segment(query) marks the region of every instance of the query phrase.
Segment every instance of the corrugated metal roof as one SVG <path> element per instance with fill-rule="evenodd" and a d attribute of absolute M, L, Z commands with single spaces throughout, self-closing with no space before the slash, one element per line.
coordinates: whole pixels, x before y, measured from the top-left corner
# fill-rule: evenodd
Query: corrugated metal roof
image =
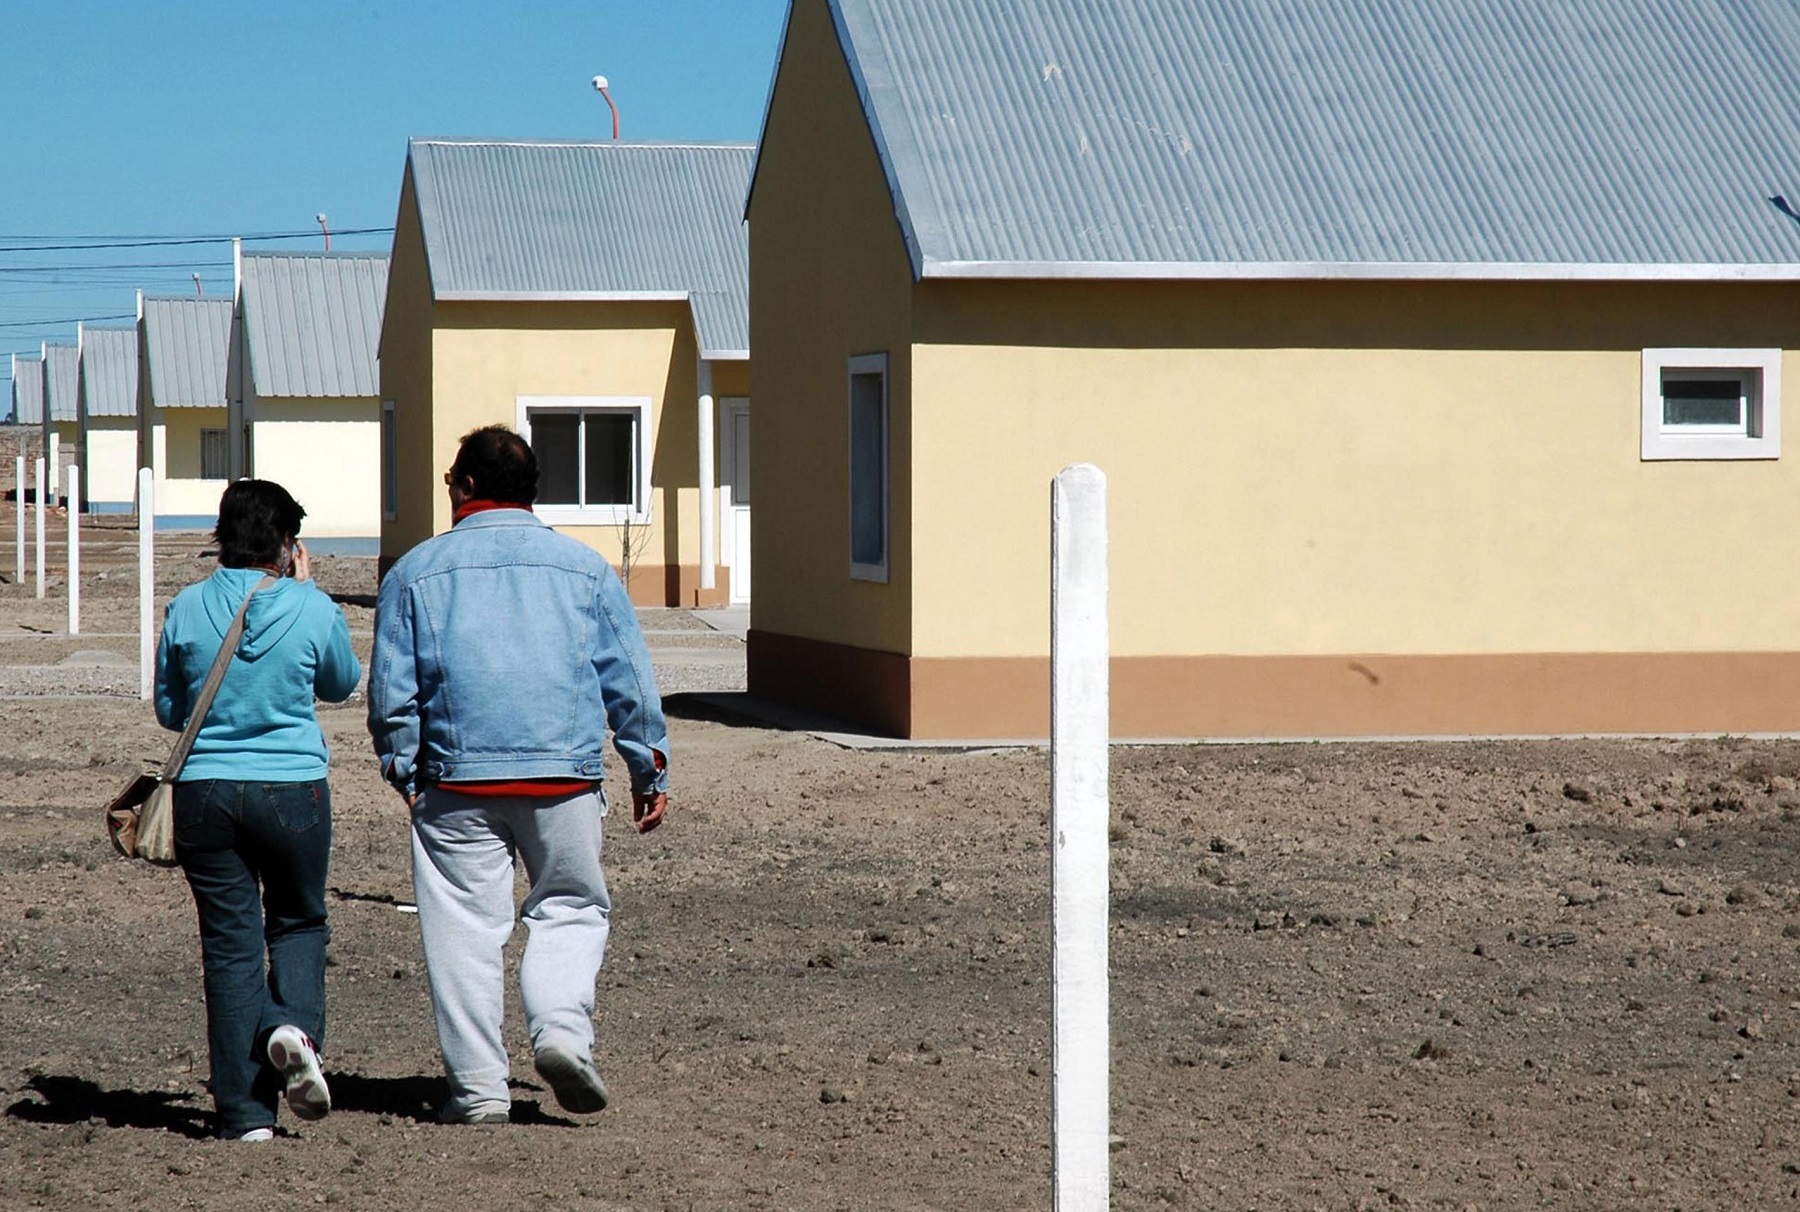
<path fill-rule="evenodd" d="M 1771 199 L 1800 201 L 1800 7 L 1791 0 L 1344 0 L 1018 0 L 828 0 L 888 173 L 916 271 L 925 276 L 1309 276 L 1800 277 L 1800 221 Z"/>
<path fill-rule="evenodd" d="M 754 149 L 749 145 L 680 145 L 438 141 L 413 140 L 409 150 L 434 294 L 440 300 L 463 298 L 659 298 L 692 300 L 698 341 L 705 356 L 741 355 L 748 347 L 747 232 L 741 215 Z"/>
<path fill-rule="evenodd" d="M 15 424 L 41 425 L 43 421 L 43 379 L 41 359 L 14 353 L 11 357 L 13 418 Z"/>
<path fill-rule="evenodd" d="M 254 391 L 261 397 L 374 397 L 380 394 L 377 355 L 389 262 L 386 254 L 296 253 L 246 255 L 242 258 L 243 308 Z"/>
<path fill-rule="evenodd" d="M 144 352 L 148 360 L 150 404 L 156 407 L 224 407 L 227 403 L 228 351 L 233 309 L 230 299 L 170 298 L 144 298 L 142 323 Z"/>
<path fill-rule="evenodd" d="M 44 368 L 44 401 L 49 421 L 54 422 L 74 422 L 79 420 L 78 405 L 79 349 L 76 344 L 44 342 L 42 347 Z"/>
<path fill-rule="evenodd" d="M 80 395 L 82 412 L 87 416 L 133 417 L 137 415 L 138 371 L 137 360 L 138 340 L 135 326 L 127 328 L 83 326 L 81 330 Z"/>

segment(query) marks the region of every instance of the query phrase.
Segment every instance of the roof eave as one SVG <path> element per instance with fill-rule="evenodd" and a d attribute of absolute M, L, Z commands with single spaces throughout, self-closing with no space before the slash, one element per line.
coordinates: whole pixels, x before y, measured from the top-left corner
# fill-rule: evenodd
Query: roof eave
<path fill-rule="evenodd" d="M 556 291 L 443 290 L 434 293 L 437 302 L 686 302 L 691 292 L 679 290 L 659 291 L 580 290 Z"/>
<path fill-rule="evenodd" d="M 1481 262 L 1087 262 L 1065 261 L 963 261 L 927 259 L 919 275 L 921 279 L 1180 281 L 1310 280 L 1426 281 L 1729 282 L 1800 282 L 1800 263 L 1521 263 Z"/>

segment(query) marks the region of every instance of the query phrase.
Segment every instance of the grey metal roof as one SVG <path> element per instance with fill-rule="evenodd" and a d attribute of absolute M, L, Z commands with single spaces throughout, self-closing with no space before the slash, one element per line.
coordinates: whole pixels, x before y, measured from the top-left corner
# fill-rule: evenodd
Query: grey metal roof
<path fill-rule="evenodd" d="M 79 389 L 81 410 L 88 417 L 135 417 L 137 413 L 138 371 L 137 361 L 138 339 L 136 328 L 96 327 L 84 325 L 81 330 L 80 345 L 81 356 Z"/>
<path fill-rule="evenodd" d="M 11 357 L 13 416 L 14 424 L 42 425 L 43 421 L 43 378 L 40 358 L 14 353 Z"/>
<path fill-rule="evenodd" d="M 1791 0 L 1212 0 L 827 0 L 885 166 L 916 273 L 922 276 L 1255 276 L 1800 278 L 1800 211 L 1800 179 L 1800 7 Z"/>
<path fill-rule="evenodd" d="M 228 350 L 233 308 L 231 299 L 171 298 L 146 298 L 142 300 L 143 351 L 148 363 L 149 403 L 156 407 L 224 407 L 227 403 Z"/>
<path fill-rule="evenodd" d="M 76 344 L 44 342 L 42 347 L 43 357 L 44 402 L 49 422 L 74 422 L 79 420 L 78 405 L 79 350 Z"/>
<path fill-rule="evenodd" d="M 327 253 L 245 254 L 242 259 L 242 305 L 254 391 L 261 397 L 375 397 L 380 393 L 377 354 L 389 263 L 386 254 Z"/>
<path fill-rule="evenodd" d="M 409 150 L 433 290 L 436 299 L 689 299 L 702 354 L 709 357 L 744 356 L 748 348 L 747 231 L 742 221 L 744 197 L 755 150 L 749 145 L 693 145 L 497 142 L 412 140 Z"/>

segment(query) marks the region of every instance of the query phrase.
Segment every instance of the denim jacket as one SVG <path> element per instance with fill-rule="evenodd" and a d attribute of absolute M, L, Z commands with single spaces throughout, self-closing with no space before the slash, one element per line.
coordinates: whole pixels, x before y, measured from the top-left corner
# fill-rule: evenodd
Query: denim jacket
<path fill-rule="evenodd" d="M 646 646 L 624 587 L 606 560 L 574 539 L 558 534 L 524 508 L 477 512 L 407 553 L 388 572 L 379 589 L 369 691 L 369 727 L 384 778 L 406 795 L 432 783 L 486 780 L 601 778 L 608 723 L 635 792 L 667 789 L 657 756 L 668 752 L 666 725 Z"/>

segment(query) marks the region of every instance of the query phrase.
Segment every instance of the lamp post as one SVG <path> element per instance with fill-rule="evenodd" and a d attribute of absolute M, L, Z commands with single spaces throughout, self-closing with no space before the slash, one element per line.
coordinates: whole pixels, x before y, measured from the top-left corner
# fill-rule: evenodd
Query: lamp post
<path fill-rule="evenodd" d="M 611 114 L 612 130 L 612 140 L 616 142 L 619 138 L 619 116 L 617 107 L 608 91 L 608 82 L 607 77 L 598 75 L 593 78 L 593 86 L 606 103 Z"/>
<path fill-rule="evenodd" d="M 324 239 L 324 251 L 328 252 L 331 251 L 331 237 L 327 221 L 327 215 L 323 212 L 316 214 L 315 218 L 322 231 Z"/>

